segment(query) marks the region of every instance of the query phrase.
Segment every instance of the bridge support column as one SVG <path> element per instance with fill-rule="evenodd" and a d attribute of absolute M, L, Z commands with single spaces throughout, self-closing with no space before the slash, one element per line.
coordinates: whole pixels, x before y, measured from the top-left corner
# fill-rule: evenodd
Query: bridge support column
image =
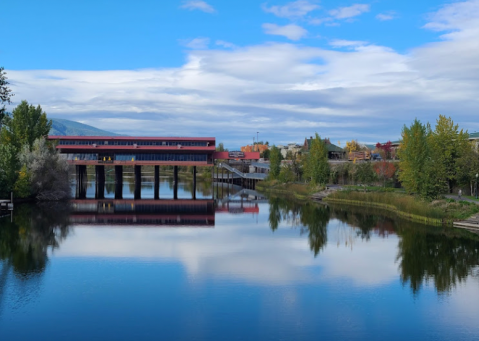
<path fill-rule="evenodd" d="M 135 180 L 135 185 L 134 198 L 135 200 L 140 199 L 141 199 L 141 167 L 140 165 L 136 165 L 134 166 Z"/>
<path fill-rule="evenodd" d="M 174 166 L 174 198 L 175 200 L 178 199 L 178 166 Z"/>
<path fill-rule="evenodd" d="M 77 183 L 76 186 L 76 197 L 80 199 L 82 199 L 86 198 L 87 182 L 87 170 L 86 165 L 77 165 L 76 168 Z"/>
<path fill-rule="evenodd" d="M 196 171 L 196 166 L 193 166 L 193 184 L 192 195 L 192 199 L 196 200 L 196 173 L 197 169 Z"/>
<path fill-rule="evenodd" d="M 119 165 L 116 165 L 115 168 L 115 199 L 121 199 L 123 198 L 122 194 L 123 188 L 123 166 Z"/>
<path fill-rule="evenodd" d="M 96 165 L 95 168 L 95 198 L 98 199 L 104 199 L 105 185 L 105 166 L 101 165 Z"/>
<path fill-rule="evenodd" d="M 160 173 L 160 166 L 156 165 L 155 167 L 154 165 L 154 199 L 157 200 L 159 199 L 159 191 L 160 183 L 159 179 Z"/>

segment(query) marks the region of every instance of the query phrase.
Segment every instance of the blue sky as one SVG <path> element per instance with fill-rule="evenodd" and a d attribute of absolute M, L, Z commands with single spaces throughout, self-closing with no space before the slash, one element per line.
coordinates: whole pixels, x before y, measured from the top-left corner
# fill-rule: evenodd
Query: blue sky
<path fill-rule="evenodd" d="M 325 1 L 161 1 L 25 1 L 19 0 L 2 3 L 3 25 L 6 30 L 0 49 L 0 64 L 7 70 L 17 102 L 23 99 L 42 106 L 50 116 L 80 121 L 100 128 L 131 135 L 191 135 L 214 136 L 233 148 L 251 141 L 257 130 L 261 138 L 274 143 L 300 142 L 315 132 L 334 141 L 357 139 L 363 142 L 375 142 L 398 138 L 403 124 L 409 124 L 415 117 L 433 123 L 439 114 L 447 114 L 468 131 L 479 131 L 477 94 L 479 77 L 478 64 L 479 1 Z"/>

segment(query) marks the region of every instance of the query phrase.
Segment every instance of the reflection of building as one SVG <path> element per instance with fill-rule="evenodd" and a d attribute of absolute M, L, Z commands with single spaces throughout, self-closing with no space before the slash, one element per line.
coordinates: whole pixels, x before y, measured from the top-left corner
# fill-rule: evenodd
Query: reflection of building
<path fill-rule="evenodd" d="M 215 222 L 215 217 L 214 200 L 133 200 L 85 200 L 72 200 L 72 211 L 70 217 L 70 223 L 74 224 L 87 225 L 93 224 L 104 225 L 147 225 L 180 226 L 214 226 Z"/>
<path fill-rule="evenodd" d="M 217 206 L 216 200 L 208 199 L 200 199 L 194 200 L 188 199 L 166 200 L 142 199 L 144 200 L 130 200 L 126 199 L 122 200 L 102 200 L 87 199 L 83 200 L 71 200 L 71 213 L 69 217 L 70 224 L 79 225 L 136 225 L 159 226 L 196 226 L 213 227 L 215 224 L 215 213 L 218 212 L 225 213 L 225 212 L 238 214 L 259 213 L 258 203 L 254 201 L 248 201 L 248 199 L 223 201 Z"/>

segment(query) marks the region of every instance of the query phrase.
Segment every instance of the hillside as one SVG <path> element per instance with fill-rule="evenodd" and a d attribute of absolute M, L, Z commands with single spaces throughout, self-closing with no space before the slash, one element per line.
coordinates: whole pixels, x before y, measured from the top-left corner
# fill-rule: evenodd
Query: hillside
<path fill-rule="evenodd" d="M 64 119 L 52 119 L 52 127 L 50 131 L 50 135 L 67 136 L 120 136 L 117 134 L 99 129 L 88 125 L 77 122 Z"/>

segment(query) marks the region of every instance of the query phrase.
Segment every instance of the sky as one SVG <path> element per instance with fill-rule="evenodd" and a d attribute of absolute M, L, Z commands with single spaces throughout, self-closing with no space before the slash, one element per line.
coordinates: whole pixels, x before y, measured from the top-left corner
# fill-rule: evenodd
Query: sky
<path fill-rule="evenodd" d="M 316 133 L 344 146 L 346 140 L 355 139 L 366 144 L 399 139 L 402 127 L 417 118 L 433 125 L 440 114 L 449 116 L 464 129 L 473 132 L 479 131 L 479 0 L 457 1 L 407 0 L 341 1 L 323 0 L 272 1 L 234 0 L 164 0 L 120 1 L 0 0 L 4 35 L 0 47 L 0 63 L 5 69 L 15 95 L 11 109 L 22 100 L 41 105 L 50 118 L 69 119 L 121 134 L 144 136 L 212 136 L 232 149 L 252 142 L 256 137 L 271 144 L 300 143 Z"/>

